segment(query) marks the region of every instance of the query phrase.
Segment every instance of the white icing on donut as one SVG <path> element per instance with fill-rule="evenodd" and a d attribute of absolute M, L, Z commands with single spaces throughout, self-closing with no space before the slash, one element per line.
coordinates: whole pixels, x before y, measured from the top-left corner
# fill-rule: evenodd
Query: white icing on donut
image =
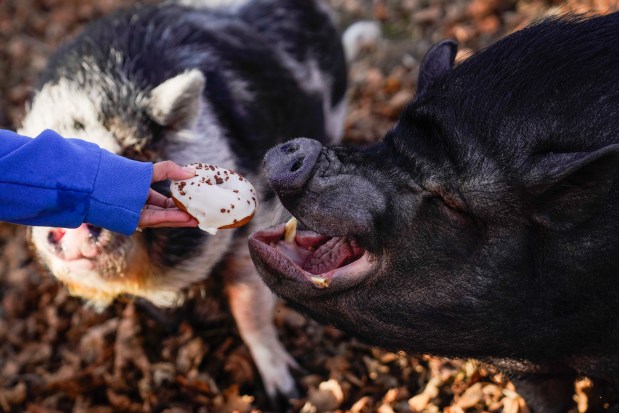
<path fill-rule="evenodd" d="M 195 168 L 197 173 L 195 177 L 189 179 L 173 181 L 170 188 L 173 197 L 182 203 L 189 214 L 196 218 L 199 222 L 199 228 L 213 235 L 222 227 L 235 224 L 254 214 L 257 207 L 257 194 L 252 184 L 237 173 L 217 166 L 200 163 L 195 163 L 187 166 Z"/>

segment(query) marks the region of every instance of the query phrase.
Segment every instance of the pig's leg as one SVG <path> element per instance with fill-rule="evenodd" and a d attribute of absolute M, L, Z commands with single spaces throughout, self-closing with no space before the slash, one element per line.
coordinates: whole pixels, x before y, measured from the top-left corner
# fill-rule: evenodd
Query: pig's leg
<path fill-rule="evenodd" d="M 290 368 L 296 368 L 297 364 L 284 348 L 278 338 L 273 321 L 273 311 L 276 299 L 272 292 L 267 288 L 257 274 L 250 257 L 246 239 L 242 238 L 236 241 L 232 249 L 232 255 L 226 260 L 225 275 L 226 286 L 230 307 L 237 324 L 241 336 L 251 352 L 253 359 L 262 378 L 265 389 L 270 398 L 274 401 L 280 396 L 291 398 L 297 395 L 296 385 L 290 372 Z"/>
<path fill-rule="evenodd" d="M 574 405 L 573 396 L 575 390 L 574 385 L 575 375 L 543 375 L 529 374 L 511 378 L 516 388 L 516 390 L 525 400 L 533 413 L 565 413 Z"/>

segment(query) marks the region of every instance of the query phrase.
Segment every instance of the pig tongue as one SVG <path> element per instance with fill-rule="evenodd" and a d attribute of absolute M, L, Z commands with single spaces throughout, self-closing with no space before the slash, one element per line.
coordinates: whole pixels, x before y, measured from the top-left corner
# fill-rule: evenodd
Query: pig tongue
<path fill-rule="evenodd" d="M 352 261 L 362 250 L 353 243 L 345 238 L 332 238 L 317 249 L 314 253 L 310 255 L 304 263 L 302 268 L 307 271 L 313 274 L 321 274 L 340 267 L 348 261 Z"/>

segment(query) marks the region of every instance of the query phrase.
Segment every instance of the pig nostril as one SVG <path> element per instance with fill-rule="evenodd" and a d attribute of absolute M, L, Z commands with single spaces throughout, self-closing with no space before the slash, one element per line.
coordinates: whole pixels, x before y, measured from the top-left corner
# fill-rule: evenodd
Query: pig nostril
<path fill-rule="evenodd" d="M 52 245 L 57 245 L 64 236 L 65 235 L 65 231 L 61 229 L 52 229 L 48 234 L 47 241 Z"/>
<path fill-rule="evenodd" d="M 300 158 L 293 164 L 290 170 L 290 172 L 295 172 L 301 168 L 303 164 L 303 162 L 305 158 Z"/>
<path fill-rule="evenodd" d="M 283 153 L 288 154 L 294 153 L 298 151 L 299 149 L 299 145 L 297 144 L 286 144 L 281 147 Z"/>
<path fill-rule="evenodd" d="M 101 234 L 102 230 L 102 228 L 89 224 L 87 224 L 87 229 L 88 227 L 90 237 L 96 239 L 98 239 Z"/>
<path fill-rule="evenodd" d="M 311 179 L 314 168 L 318 161 L 318 158 L 321 154 L 322 144 L 314 140 L 303 138 L 299 138 L 280 144 L 269 151 L 264 158 L 264 164 L 267 178 L 275 191 L 282 194 L 285 192 L 287 196 L 291 197 L 297 192 Z"/>

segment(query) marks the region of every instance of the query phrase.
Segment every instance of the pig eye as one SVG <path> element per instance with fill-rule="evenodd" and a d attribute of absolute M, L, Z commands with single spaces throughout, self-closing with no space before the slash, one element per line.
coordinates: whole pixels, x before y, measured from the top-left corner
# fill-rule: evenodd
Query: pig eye
<path fill-rule="evenodd" d="M 77 120 L 74 120 L 73 127 L 76 130 L 83 130 L 85 129 L 85 125 L 81 122 Z"/>

